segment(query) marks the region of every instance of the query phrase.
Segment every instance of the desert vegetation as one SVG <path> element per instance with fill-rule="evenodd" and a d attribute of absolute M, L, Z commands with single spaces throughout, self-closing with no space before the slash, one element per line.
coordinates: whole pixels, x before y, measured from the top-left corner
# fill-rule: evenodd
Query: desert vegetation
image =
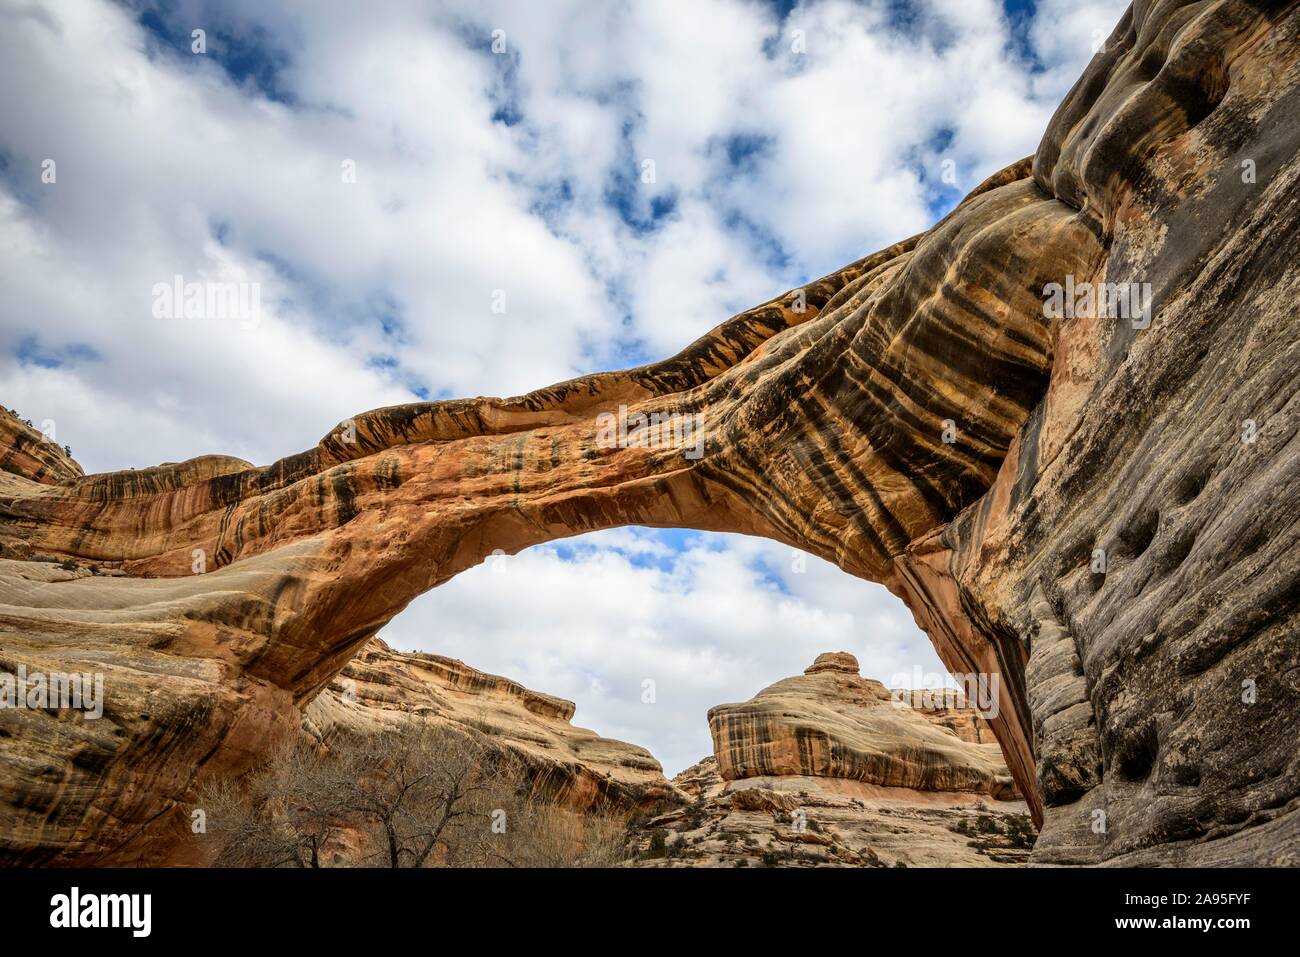
<path fill-rule="evenodd" d="M 598 809 L 576 814 L 533 783 L 518 762 L 494 747 L 483 736 L 430 723 L 396 732 L 341 736 L 325 747 L 305 736 L 276 748 L 267 761 L 241 779 L 220 781 L 202 790 L 198 807 L 204 812 L 204 839 L 217 866 L 252 867 L 596 867 L 617 865 L 624 857 L 626 826 L 621 818 Z"/>

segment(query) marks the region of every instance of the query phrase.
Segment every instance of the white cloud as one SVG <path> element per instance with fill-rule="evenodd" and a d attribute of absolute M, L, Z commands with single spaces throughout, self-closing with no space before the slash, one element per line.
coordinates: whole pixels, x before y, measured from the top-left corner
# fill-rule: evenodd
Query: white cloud
<path fill-rule="evenodd" d="M 1034 89 L 1038 96 L 1054 104 L 1060 101 L 1074 84 L 1097 49 L 1108 39 L 1129 4 L 1126 0 L 1038 0 L 1038 7 L 1031 34 L 1032 44 L 1045 69 L 1035 79 Z"/>
<path fill-rule="evenodd" d="M 711 705 L 745 700 L 779 678 L 801 673 L 821 651 L 849 651 L 858 657 L 864 675 L 886 682 L 919 668 L 939 681 L 943 666 L 901 602 L 880 586 L 854 579 L 822 560 L 805 556 L 805 571 L 794 572 L 794 552 L 782 545 L 739 536 L 697 535 L 682 550 L 668 549 L 653 531 L 624 529 L 592 534 L 483 563 L 416 601 L 380 635 L 398 649 L 430 651 L 461 658 L 475 667 L 578 702 L 574 723 L 648 747 L 672 775 L 712 751 L 706 716 Z M 654 681 L 655 703 L 642 703 L 645 680 Z"/>
<path fill-rule="evenodd" d="M 149 33 L 131 7 L 98 0 L 17 6 L 0 3 L 0 256 L 0 373 L 5 403 L 38 422 L 49 418 L 88 470 L 141 466 L 206 453 L 236 454 L 262 464 L 308 447 L 342 418 L 368 408 L 433 395 L 513 394 L 615 363 L 670 354 L 731 314 L 923 228 L 970 185 L 1033 150 L 1051 111 L 1123 11 L 1123 0 L 1041 0 L 1021 50 L 995 0 L 921 0 L 903 23 L 885 0 L 811 0 L 779 20 L 774 6 L 730 0 L 602 4 L 508 0 L 270 5 L 258 0 L 181 0 L 156 11 L 176 50 Z M 572 562 L 543 547 L 509 560 L 510 607 L 489 570 L 475 569 L 412 606 L 389 633 L 580 702 L 579 718 L 603 733 L 647 744 L 673 769 L 708 750 L 703 710 L 802 669 L 818 651 L 851 650 L 877 678 L 934 659 L 899 602 L 812 559 L 807 575 L 783 575 L 781 548 L 747 540 L 702 537 L 680 556 L 661 539 L 623 530 L 587 539 Z M 257 327 L 152 317 L 151 288 L 176 276 L 261 282 L 263 313 Z M 191 28 L 208 29 L 209 55 L 188 53 Z M 639 705 L 641 678 L 659 681 L 659 704 Z M 230 73 L 229 36 L 237 36 L 247 75 Z M 57 160 L 57 184 L 40 183 L 40 162 Z M 487 51 L 494 29 L 505 30 L 507 53 Z M 943 160 L 956 164 L 957 184 L 939 181 Z M 655 161 L 655 183 L 639 182 L 643 160 Z M 355 162 L 356 183 L 342 182 L 343 161 Z M 494 290 L 505 293 L 505 314 L 491 311 Z M 787 591 L 758 571 L 766 561 Z"/>
<path fill-rule="evenodd" d="M 928 0 L 897 23 L 881 0 L 803 2 L 782 22 L 771 7 L 737 0 L 616 6 L 391 2 L 380 12 L 345 2 L 284 9 L 246 0 L 217 5 L 188 0 L 160 16 L 180 52 L 168 50 L 122 7 L 99 0 L 70 0 L 31 16 L 7 7 L 0 57 L 12 94 L 0 105 L 0 143 L 8 167 L 0 186 L 0 229 L 22 267 L 4 276 L 0 363 L 12 403 L 30 416 L 55 418 L 90 469 L 152 464 L 166 438 L 171 458 L 222 450 L 264 462 L 310 445 L 343 416 L 416 395 L 514 394 L 633 355 L 650 359 L 676 350 L 730 313 L 922 228 L 931 220 L 940 162 L 953 159 L 964 188 L 1032 148 L 1064 82 L 1089 56 L 1093 33 L 1118 17 L 1119 0 L 1070 5 L 1045 0 L 1030 35 L 1046 69 L 1034 75 L 1012 50 L 1007 23 L 994 0 Z M 254 332 L 153 320 L 146 291 L 177 273 L 196 279 L 233 271 L 264 284 L 269 318 Z M 273 82 L 288 106 L 222 69 L 223 32 L 283 55 Z M 106 438 L 87 408 L 133 405 L 157 427 Z M 654 199 L 677 206 L 650 231 L 629 226 L 610 203 L 611 191 L 641 219 Z M 208 28 L 210 55 L 188 54 L 189 29 Z M 37 165 L 48 156 L 60 163 L 57 185 L 40 184 Z M 487 52 L 492 29 L 506 30 L 507 55 Z M 754 148 L 739 168 L 727 160 L 734 141 Z M 643 159 L 656 161 L 656 183 L 637 181 Z M 357 183 L 341 182 L 342 161 L 356 162 Z M 510 127 L 494 118 L 503 106 L 521 121 Z M 74 404 L 65 383 L 72 374 L 84 401 Z M 506 313 L 491 311 L 494 291 L 505 293 Z M 806 52 L 791 49 L 798 29 Z"/>

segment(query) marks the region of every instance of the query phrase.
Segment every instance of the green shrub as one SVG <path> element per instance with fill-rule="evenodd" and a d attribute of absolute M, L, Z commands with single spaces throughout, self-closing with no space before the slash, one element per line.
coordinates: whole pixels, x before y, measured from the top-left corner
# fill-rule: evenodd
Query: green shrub
<path fill-rule="evenodd" d="M 1012 846 L 1022 848 L 1032 848 L 1036 840 L 1036 832 L 1033 827 L 1031 819 L 1026 815 L 1014 815 L 1006 819 L 1006 834 Z"/>
<path fill-rule="evenodd" d="M 663 829 L 656 829 L 651 834 L 651 838 L 647 856 L 651 858 L 662 858 L 667 856 L 667 832 Z"/>

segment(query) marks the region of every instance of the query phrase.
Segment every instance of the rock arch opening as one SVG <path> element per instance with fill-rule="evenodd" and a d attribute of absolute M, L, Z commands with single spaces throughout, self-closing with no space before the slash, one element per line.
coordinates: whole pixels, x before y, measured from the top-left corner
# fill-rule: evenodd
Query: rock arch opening
<path fill-rule="evenodd" d="M 415 600 L 378 634 L 394 650 L 433 652 L 577 703 L 574 722 L 608 737 L 634 742 L 654 754 L 670 778 L 712 752 L 707 711 L 717 704 L 744 700 L 775 681 L 800 672 L 822 652 L 841 649 L 858 657 L 863 675 L 891 687 L 953 686 L 945 669 L 904 605 L 884 588 L 847 576 L 821 559 L 760 538 L 716 533 L 682 533 L 632 527 L 584 535 L 522 551 L 514 556 L 496 556 Z"/>

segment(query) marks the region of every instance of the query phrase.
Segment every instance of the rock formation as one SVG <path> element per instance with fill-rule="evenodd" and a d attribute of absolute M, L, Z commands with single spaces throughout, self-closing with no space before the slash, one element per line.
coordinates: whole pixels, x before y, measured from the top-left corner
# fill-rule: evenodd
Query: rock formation
<path fill-rule="evenodd" d="M 1300 517 L 1300 339 L 1292 303 L 1300 284 L 1300 4 L 1236 0 L 1135 3 L 1056 112 L 1035 155 L 991 176 L 935 227 L 730 319 L 671 359 L 642 368 L 583 377 L 516 398 L 424 403 L 367 412 L 333 430 L 314 448 L 261 468 L 224 456 L 84 478 L 71 463 L 33 451 L 36 433 L 7 421 L 1 474 L 0 667 L 102 673 L 106 700 L 101 720 L 37 709 L 0 710 L 0 834 L 6 861 L 127 862 L 156 859 L 155 836 L 179 825 L 198 779 L 247 766 L 278 733 L 294 733 L 304 709 L 408 601 L 494 553 L 613 525 L 675 526 L 763 535 L 826 558 L 851 574 L 884 583 L 908 605 L 951 672 L 998 677 L 999 714 L 989 722 L 1042 831 L 1034 856 L 1040 863 L 1295 863 L 1300 857 L 1300 642 L 1296 642 Z M 702 424 L 702 455 L 683 447 L 681 423 Z"/>
<path fill-rule="evenodd" d="M 458 660 L 430 654 L 395 652 L 379 639 L 372 639 L 305 710 L 304 731 L 327 744 L 339 731 L 370 733 L 407 726 L 414 720 L 443 722 L 485 733 L 489 741 L 521 762 L 531 779 L 554 800 L 574 810 L 605 809 L 620 813 L 654 810 L 682 801 L 664 776 L 661 765 L 642 747 L 606 738 L 571 724 L 575 703 L 526 688 L 509 679 L 477 671 Z"/>
<path fill-rule="evenodd" d="M 718 772 L 725 782 L 754 777 L 795 775 L 853 780 L 883 786 L 926 791 L 969 791 L 1012 800 L 1018 796 L 997 744 L 971 744 L 908 705 L 911 695 L 893 695 L 881 683 L 860 677 L 857 659 L 846 653 L 821 654 L 802 676 L 785 679 L 763 690 L 746 703 L 715 706 L 708 714 Z"/>
<path fill-rule="evenodd" d="M 56 483 L 81 478 L 85 473 L 65 450 L 36 430 L 33 424 L 20 418 L 11 410 L 0 408 L 0 470 L 11 475 L 28 478 L 41 483 Z M 24 553 L 12 557 L 26 557 Z"/>
<path fill-rule="evenodd" d="M 957 690 L 945 688 L 929 689 L 890 689 L 890 695 L 897 700 L 919 710 L 931 723 L 951 731 L 964 741 L 977 744 L 995 743 L 996 739 L 988 720 L 971 704 L 963 693 Z"/>
<path fill-rule="evenodd" d="M 887 691 L 881 683 L 859 677 L 857 659 L 843 652 L 820 655 L 803 675 L 779 681 L 745 703 L 716 706 L 709 713 L 715 753 L 677 776 L 672 783 L 692 801 L 643 822 L 634 845 L 640 866 L 990 866 L 1024 863 L 1032 837 L 1025 804 L 1018 797 L 997 745 L 967 742 L 927 713 L 909 706 L 914 695 Z M 944 719 L 970 730 L 980 718 L 947 698 Z M 662 848 L 654 848 L 654 834 L 661 835 Z"/>
<path fill-rule="evenodd" d="M 1033 837 L 1025 803 L 996 800 L 968 792 L 928 792 L 875 786 L 845 779 L 791 776 L 723 782 L 717 774 L 716 760 L 710 756 L 674 779 L 675 785 L 699 789 L 693 802 L 645 820 L 635 831 L 631 846 L 636 867 L 848 866 L 998 867 L 1025 864 Z M 654 847 L 656 832 L 662 837 L 662 850 Z"/>

